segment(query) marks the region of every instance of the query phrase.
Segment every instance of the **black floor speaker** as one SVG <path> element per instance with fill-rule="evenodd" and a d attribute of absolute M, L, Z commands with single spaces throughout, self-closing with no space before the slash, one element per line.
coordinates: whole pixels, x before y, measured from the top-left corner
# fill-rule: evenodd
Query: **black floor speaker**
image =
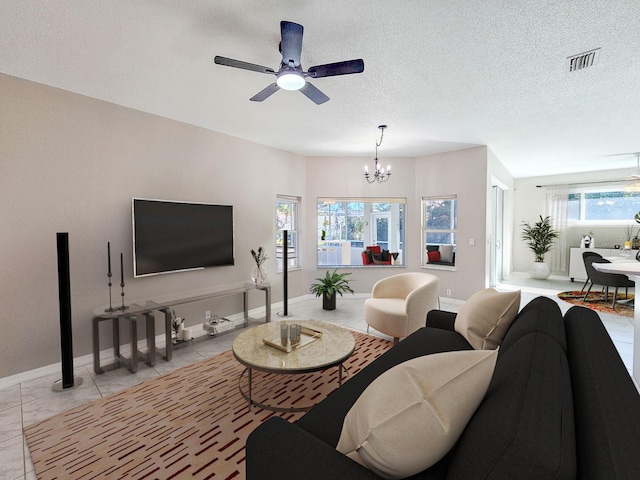
<path fill-rule="evenodd" d="M 68 233 L 57 233 L 58 286 L 61 350 L 62 379 L 55 382 L 52 388 L 55 392 L 82 385 L 82 377 L 74 377 L 73 366 L 73 352 L 72 339 L 70 277 L 69 258 L 69 242 Z"/>
<path fill-rule="evenodd" d="M 283 302 L 284 308 L 283 312 L 278 312 L 278 316 L 290 316 L 288 309 L 288 230 L 283 230 L 283 251 L 282 255 L 283 261 Z"/>

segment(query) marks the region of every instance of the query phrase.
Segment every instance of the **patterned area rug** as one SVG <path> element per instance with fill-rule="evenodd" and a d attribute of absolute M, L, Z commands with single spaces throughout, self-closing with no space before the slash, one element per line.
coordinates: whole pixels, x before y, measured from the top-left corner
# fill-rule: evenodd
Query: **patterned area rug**
<path fill-rule="evenodd" d="M 585 302 L 584 299 L 585 292 L 575 291 L 568 291 L 559 293 L 558 298 L 571 304 L 583 306 L 596 311 L 629 317 L 633 317 L 634 313 L 633 301 L 634 295 L 630 293 L 627 297 L 624 292 L 618 292 L 617 301 L 615 311 L 611 307 L 614 293 L 611 289 L 608 297 L 606 300 L 604 292 L 590 292 Z"/>
<path fill-rule="evenodd" d="M 120 392 L 62 413 L 26 428 L 25 434 L 38 479 L 169 479 L 178 478 L 201 479 L 245 478 L 245 442 L 249 432 L 275 414 L 294 422 L 304 414 L 273 413 L 253 406 L 249 412 L 247 402 L 238 391 L 238 380 L 243 368 L 234 358 L 231 350 Z M 281 375 L 253 372 L 254 398 L 259 401 L 284 406 L 302 406 L 317 403 L 338 386 L 338 371 L 337 367 L 311 374 Z M 390 347 L 391 342 L 361 333 L 352 332 L 356 340 L 356 352 L 345 363 L 351 377 Z"/>

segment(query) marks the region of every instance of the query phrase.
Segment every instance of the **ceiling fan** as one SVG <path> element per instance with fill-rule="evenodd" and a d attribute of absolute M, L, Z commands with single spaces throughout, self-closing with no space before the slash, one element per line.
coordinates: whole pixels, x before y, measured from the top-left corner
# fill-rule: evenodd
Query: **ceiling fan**
<path fill-rule="evenodd" d="M 627 157 L 634 156 L 636 160 L 636 170 L 626 178 L 622 180 L 640 180 L 640 152 L 630 152 L 626 153 L 621 153 L 604 155 L 604 157 L 622 157 L 620 156 Z"/>
<path fill-rule="evenodd" d="M 630 191 L 640 191 L 640 153 L 632 153 L 636 158 L 636 170 L 629 176 L 632 182 L 625 187 L 625 190 Z"/>
<path fill-rule="evenodd" d="M 253 71 L 260 73 L 276 75 L 276 82 L 268 86 L 250 99 L 252 101 L 260 102 L 266 99 L 280 89 L 291 90 L 298 90 L 318 105 L 328 101 L 330 98 L 306 80 L 308 78 L 318 78 L 359 73 L 364 72 L 364 63 L 362 59 L 358 59 L 314 66 L 310 67 L 306 72 L 302 69 L 301 58 L 303 31 L 303 26 L 289 21 L 281 21 L 281 41 L 279 47 L 282 59 L 278 72 L 271 68 L 241 61 L 220 56 L 213 58 L 216 64 Z"/>
<path fill-rule="evenodd" d="M 640 180 L 640 153 L 635 153 L 633 154 L 636 158 L 636 171 L 630 176 L 635 180 Z"/>
<path fill-rule="evenodd" d="M 640 191 L 640 152 L 630 152 L 628 153 L 610 154 L 604 156 L 608 157 L 625 156 L 625 157 L 633 155 L 636 160 L 636 170 L 629 175 L 624 178 L 620 179 L 619 182 L 623 182 L 626 184 L 624 188 L 625 191 Z"/>

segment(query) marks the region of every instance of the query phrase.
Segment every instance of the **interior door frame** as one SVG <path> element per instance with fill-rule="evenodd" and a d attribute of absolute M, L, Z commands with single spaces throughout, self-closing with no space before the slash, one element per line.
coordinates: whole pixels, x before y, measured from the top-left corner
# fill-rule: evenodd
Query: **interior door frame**
<path fill-rule="evenodd" d="M 497 185 L 492 185 L 492 210 L 491 214 L 492 226 L 490 238 L 490 270 L 489 277 L 490 287 L 494 287 L 501 283 L 504 279 L 504 231 L 505 209 L 505 193 L 504 189 Z"/>

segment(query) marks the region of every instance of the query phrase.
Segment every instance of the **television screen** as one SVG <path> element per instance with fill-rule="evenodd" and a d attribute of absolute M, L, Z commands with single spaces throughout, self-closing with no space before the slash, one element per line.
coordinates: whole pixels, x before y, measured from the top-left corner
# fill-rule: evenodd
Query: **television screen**
<path fill-rule="evenodd" d="M 132 198 L 133 240 L 134 277 L 216 266 L 234 265 L 233 229 L 233 206 L 227 205 L 180 202 Z"/>

